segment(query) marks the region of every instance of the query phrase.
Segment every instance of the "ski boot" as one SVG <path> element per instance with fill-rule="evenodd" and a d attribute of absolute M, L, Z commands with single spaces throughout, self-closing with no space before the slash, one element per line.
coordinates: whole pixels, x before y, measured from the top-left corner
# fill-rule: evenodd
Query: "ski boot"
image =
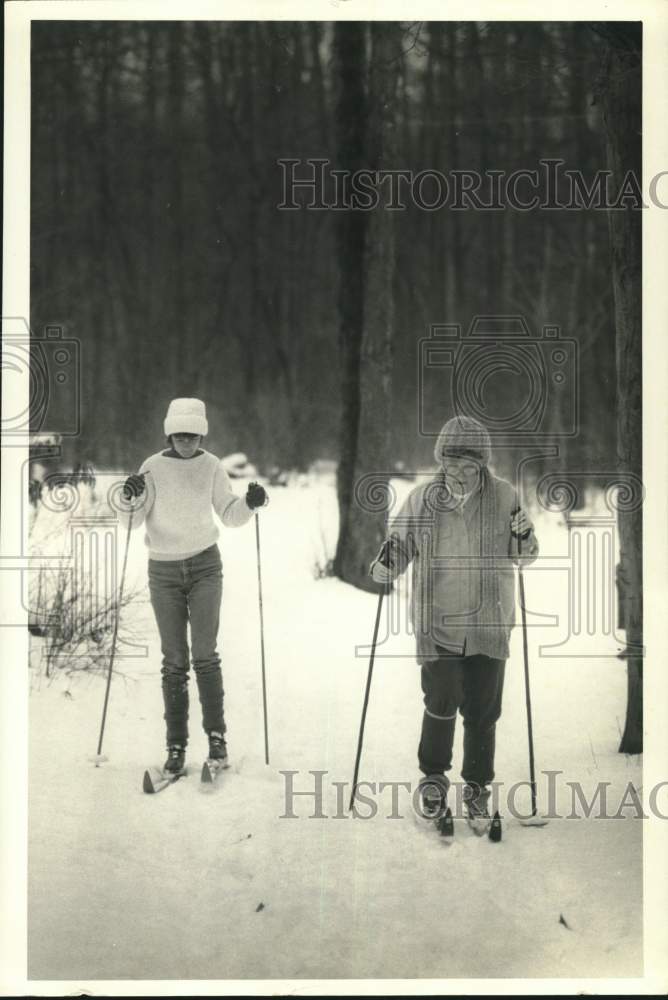
<path fill-rule="evenodd" d="M 438 774 L 424 777 L 419 782 L 420 807 L 421 815 L 426 819 L 434 822 L 440 834 L 445 837 L 453 837 L 454 831 L 451 811 L 447 805 L 447 795 L 449 787 L 449 780 L 445 775 Z"/>
<path fill-rule="evenodd" d="M 173 775 L 181 775 L 185 773 L 185 761 L 186 747 L 179 744 L 170 744 L 167 748 L 168 755 L 163 769 L 166 774 Z"/>
<path fill-rule="evenodd" d="M 210 731 L 208 734 L 209 747 L 208 760 L 213 762 L 219 767 L 228 767 L 228 756 L 226 744 L 223 734 L 217 731 Z"/>
<path fill-rule="evenodd" d="M 463 797 L 467 815 L 467 823 L 477 836 L 482 836 L 489 833 L 492 822 L 488 809 L 490 794 L 489 789 L 467 784 L 464 788 Z"/>

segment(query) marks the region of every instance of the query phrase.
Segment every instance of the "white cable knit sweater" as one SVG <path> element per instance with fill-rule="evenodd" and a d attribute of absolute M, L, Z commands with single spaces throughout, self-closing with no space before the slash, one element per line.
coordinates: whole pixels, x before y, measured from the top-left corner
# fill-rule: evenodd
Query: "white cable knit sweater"
<path fill-rule="evenodd" d="M 180 560 L 192 557 L 215 543 L 219 536 L 219 531 L 213 519 L 214 509 L 225 526 L 243 526 L 254 514 L 243 499 L 232 491 L 230 479 L 216 456 L 203 450 L 201 454 L 189 459 L 173 458 L 157 452 L 142 463 L 139 472 L 145 474 L 146 491 L 135 503 L 132 525 L 133 529 L 144 523 L 146 530 L 145 541 L 149 549 L 149 558 L 157 561 Z M 128 515 L 122 518 L 127 526 Z"/>

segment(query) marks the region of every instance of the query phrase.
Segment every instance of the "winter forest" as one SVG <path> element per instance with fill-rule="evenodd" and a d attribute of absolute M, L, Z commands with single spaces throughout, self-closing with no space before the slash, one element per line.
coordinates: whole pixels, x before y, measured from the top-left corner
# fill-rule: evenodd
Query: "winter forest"
<path fill-rule="evenodd" d="M 252 22 L 246 23 L 36 23 L 32 35 L 33 148 L 32 199 L 32 324 L 36 330 L 59 321 L 67 335 L 81 340 L 83 428 L 74 446 L 77 459 L 123 467 L 151 447 L 169 386 L 210 400 L 212 448 L 246 451 L 262 467 L 306 468 L 314 459 L 340 457 L 345 353 L 341 343 L 342 313 L 358 290 L 350 284 L 359 234 L 346 232 L 346 215 L 335 211 L 281 211 L 285 159 L 298 161 L 294 176 L 307 175 L 306 160 L 325 159 L 333 170 L 381 162 L 384 169 L 504 171 L 535 168 L 540 160 L 557 159 L 591 179 L 606 166 L 606 58 L 611 44 L 604 27 L 582 23 L 432 23 L 400 24 Z M 524 315 L 535 334 L 551 323 L 579 342 L 582 392 L 579 436 L 567 444 L 564 460 L 581 468 L 609 469 L 616 453 L 615 424 L 599 417 L 616 409 L 615 329 L 607 213 L 599 208 L 471 211 L 425 210 L 412 202 L 390 215 L 380 239 L 393 243 L 391 340 L 387 343 L 391 406 L 388 458 L 416 468 L 431 457 L 430 443 L 418 439 L 415 424 L 419 342 L 435 323 L 468 323 L 475 315 Z M 349 225 L 373 225 L 373 213 L 356 213 Z M 549 429 L 558 435 L 561 414 L 551 411 Z M 384 123 L 375 87 L 384 87 Z"/>
<path fill-rule="evenodd" d="M 30 579 L 32 771 L 47 778 L 31 784 L 31 814 L 51 819 L 78 774 L 73 812 L 57 819 L 48 852 L 31 826 L 29 965 L 35 979 L 377 978 L 640 975 L 642 966 L 642 841 L 638 823 L 559 823 L 534 831 L 508 821 L 496 866 L 486 860 L 495 846 L 458 835 L 450 848 L 398 823 L 292 823 L 284 820 L 286 768 L 303 784 L 316 767 L 350 781 L 374 617 L 386 591 L 368 572 L 399 503 L 435 468 L 434 445 L 444 421 L 464 411 L 491 430 L 493 471 L 515 487 L 540 539 L 540 558 L 525 573 L 529 628 L 513 630 L 498 743 L 503 781 L 526 780 L 528 657 L 533 674 L 538 768 L 568 776 L 591 798 L 604 780 L 628 804 L 638 792 L 643 738 L 641 197 L 642 157 L 642 26 L 641 22 L 53 21 L 31 22 L 30 322 L 34 370 L 48 367 L 59 342 L 76 345 L 65 391 L 55 385 L 30 427 L 31 552 L 45 558 L 55 544 L 87 545 L 95 523 L 112 532 L 103 485 L 136 473 L 145 457 L 167 447 L 162 426 L 170 399 L 206 400 L 206 450 L 224 459 L 237 495 L 258 479 L 270 496 L 252 528 L 220 532 L 225 574 L 221 635 L 232 767 L 212 796 L 195 798 L 190 777 L 155 799 L 140 795 L 137 774 L 161 746 L 160 645 L 148 601 L 142 531 L 120 548 L 98 611 L 83 596 L 97 581 L 38 572 Z M 403 605 L 415 584 L 396 583 L 371 695 L 361 776 L 380 781 L 415 775 L 413 730 L 422 713 L 420 682 Z M 82 760 L 95 741 L 109 655 L 118 640 L 103 776 Z M 592 627 L 577 560 L 583 552 L 604 560 L 593 590 L 609 602 Z M 54 712 L 63 720 L 59 741 L 70 775 L 45 758 L 36 735 Z M 230 908 L 219 918 L 231 944 L 221 957 L 199 906 L 221 912 L 217 884 Z M 435 924 L 420 924 L 424 899 L 445 864 L 452 896 L 433 899 Z M 262 701 L 267 653 L 272 768 L 262 762 Z M 163 944 L 174 919 L 185 929 L 184 958 Z M 513 902 L 519 872 L 536 890 L 522 912 Z M 90 912 L 116 949 L 105 952 L 90 935 Z M 575 794 L 566 781 L 549 808 L 567 812 Z M 77 521 L 65 523 L 61 492 L 74 489 Z M 491 898 L 470 880 L 478 850 Z M 195 756 L 199 706 L 191 694 L 191 742 Z M 441 933 L 447 924 L 457 955 L 443 958 Z M 57 931 L 43 892 L 62 902 Z M 166 836 L 186 863 L 173 873 Z M 110 881 L 97 885 L 95 872 L 111 858 Z M 333 786 L 326 792 L 329 811 L 341 808 Z"/>

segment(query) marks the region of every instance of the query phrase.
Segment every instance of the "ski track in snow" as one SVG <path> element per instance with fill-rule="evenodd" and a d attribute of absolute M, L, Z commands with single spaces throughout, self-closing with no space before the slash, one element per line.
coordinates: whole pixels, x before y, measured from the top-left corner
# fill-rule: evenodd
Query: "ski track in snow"
<path fill-rule="evenodd" d="M 377 599 L 331 579 L 315 581 L 311 570 L 324 536 L 331 547 L 336 530 L 332 485 L 274 490 L 261 519 L 271 767 L 264 766 L 254 528 L 220 531 L 225 576 L 220 637 L 231 765 L 208 794 L 200 788 L 199 774 L 206 747 L 193 677 L 187 777 L 155 796 L 140 791 L 143 769 L 164 762 L 159 642 L 147 595 L 125 610 L 145 630 L 148 656 L 119 660 L 111 691 L 104 750 L 110 759 L 97 768 L 87 759 L 96 749 L 104 687 L 99 676 L 33 678 L 30 713 L 29 977 L 33 979 L 101 979 L 623 977 L 642 975 L 642 824 L 636 820 L 554 820 L 544 829 L 525 828 L 506 816 L 501 844 L 475 837 L 459 819 L 451 847 L 428 828 L 417 829 L 407 796 L 400 794 L 401 819 L 390 819 L 390 792 L 377 795 L 378 815 L 368 820 L 337 817 L 336 781 L 347 783 L 342 798 L 347 807 L 368 661 L 353 648 L 370 642 Z M 537 769 L 560 770 L 559 802 L 570 801 L 564 782 L 580 780 L 589 792 L 597 781 L 610 781 L 609 799 L 618 802 L 628 781 L 641 784 L 640 762 L 616 753 L 626 694 L 625 662 L 615 659 L 539 658 L 543 630 L 531 629 L 529 640 Z M 367 781 L 418 781 L 415 753 L 421 718 L 420 670 L 411 656 L 382 656 L 383 651 L 410 652 L 413 641 L 394 636 L 376 658 L 360 778 Z M 516 626 L 506 677 L 503 716 L 497 728 L 497 779 L 511 783 L 528 778 L 521 632 Z M 285 819 L 283 770 L 297 770 L 295 790 L 314 789 L 310 770 L 326 770 L 324 819 L 312 818 L 312 799 L 295 798 L 296 819 Z M 547 612 L 566 599 L 553 574 L 525 571 L 528 605 Z M 544 556 L 566 553 L 567 532 L 557 517 L 543 516 L 537 526 Z M 133 534 L 128 575 L 141 586 L 146 579 L 146 553 L 141 529 Z M 459 722 L 453 779 L 462 758 Z"/>

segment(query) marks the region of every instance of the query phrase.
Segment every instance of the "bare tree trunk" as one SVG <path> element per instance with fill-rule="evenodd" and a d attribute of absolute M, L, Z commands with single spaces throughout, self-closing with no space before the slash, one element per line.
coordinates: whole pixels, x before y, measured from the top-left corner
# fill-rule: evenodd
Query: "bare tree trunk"
<path fill-rule="evenodd" d="M 340 231 L 341 277 L 341 326 L 344 361 L 344 407 L 342 448 L 338 480 L 340 515 L 340 532 L 335 560 L 335 572 L 342 580 L 374 593 L 378 589 L 368 576 L 368 567 L 385 534 L 385 510 L 373 511 L 374 503 L 360 505 L 355 498 L 355 488 L 364 475 L 374 474 L 381 485 L 388 473 L 395 244 L 393 213 L 384 210 L 382 206 L 369 213 L 365 228 L 361 213 L 341 215 Z M 342 87 L 338 119 L 339 135 L 347 168 L 366 150 L 369 168 L 378 169 L 392 163 L 392 130 L 394 126 L 399 53 L 399 27 L 391 23 L 373 23 L 370 28 L 369 112 L 364 129 L 362 106 L 365 53 L 365 28 L 361 23 L 337 23 L 335 33 Z"/>
<path fill-rule="evenodd" d="M 183 114 L 184 74 L 181 26 L 176 24 L 168 26 L 168 87 L 167 108 L 172 141 L 169 162 L 169 210 L 172 266 L 170 275 L 171 291 L 171 310 L 170 321 L 173 329 L 182 333 L 171 341 L 172 358 L 171 371 L 174 395 L 188 394 L 182 379 L 188 379 L 190 368 L 187 340 L 183 333 L 186 329 L 185 253 L 184 186 L 182 147 L 184 142 L 184 118 Z"/>
<path fill-rule="evenodd" d="M 456 61 L 458 47 L 457 42 L 457 24 L 453 22 L 446 22 L 447 55 L 444 59 L 447 69 L 442 82 L 443 91 L 442 98 L 447 109 L 448 133 L 448 161 L 453 171 L 460 169 L 459 138 L 457 118 L 459 87 L 459 78 Z M 444 318 L 450 322 L 460 322 L 461 291 L 463 284 L 465 260 L 460 212 L 453 212 L 448 215 L 450 233 L 447 272 L 447 298 L 444 304 Z"/>
<path fill-rule="evenodd" d="M 502 311 L 511 313 L 515 311 L 516 231 L 517 227 L 516 212 L 506 210 L 502 215 L 500 224 L 502 231 L 502 243 L 503 249 L 500 275 Z M 514 71 L 517 54 L 513 26 L 509 24 L 504 40 L 505 57 L 501 80 L 504 91 L 508 95 L 514 85 Z M 506 127 L 506 154 L 509 158 L 509 168 L 514 165 L 512 152 L 517 146 L 516 138 L 517 130 L 515 120 L 510 120 Z"/>
<path fill-rule="evenodd" d="M 489 140 L 491 124 L 488 118 L 486 99 L 485 65 L 482 56 L 479 24 L 474 21 L 467 24 L 467 75 L 465 76 L 469 97 L 472 101 L 477 123 L 476 129 L 479 136 L 478 170 L 483 177 L 490 168 L 490 144 Z M 494 304 L 497 288 L 498 252 L 498 217 L 494 211 L 486 215 L 484 219 L 485 240 L 479 253 L 484 262 L 478 271 L 478 300 L 484 312 L 491 313 L 496 311 Z M 478 228 L 478 240 L 482 232 Z"/>
<path fill-rule="evenodd" d="M 363 279 L 366 214 L 347 210 L 336 217 L 337 249 L 339 261 L 339 292 L 338 299 L 340 347 L 342 359 L 342 417 L 337 485 L 340 516 L 340 528 L 334 571 L 344 580 L 347 569 L 344 562 L 348 541 L 350 512 L 352 501 L 360 405 L 359 367 L 363 322 Z M 337 22 L 334 28 L 334 53 L 339 81 L 339 91 L 336 110 L 337 150 L 341 169 L 352 171 L 363 167 L 366 120 L 365 63 L 366 31 L 361 22 Z"/>
<path fill-rule="evenodd" d="M 143 312 L 145 326 L 144 330 L 149 332 L 149 337 L 139 337 L 137 346 L 139 367 L 139 371 L 145 371 L 150 357 L 147 345 L 151 343 L 156 315 L 159 311 L 156 307 L 156 282 L 154 271 L 156 250 L 155 241 L 155 223 L 154 196 L 156 181 L 154 157 L 145 150 L 142 160 L 142 194 L 149 208 L 145 216 L 145 242 L 142 266 L 144 307 Z M 156 141 L 156 60 L 157 56 L 156 37 L 153 25 L 149 25 L 145 37 L 145 79 L 144 100 L 146 136 L 148 148 L 152 149 Z"/>
<path fill-rule="evenodd" d="M 642 420 L 641 209 L 627 207 L 608 212 L 612 260 L 612 279 L 615 307 L 618 411 L 617 426 L 618 467 L 620 472 L 642 476 Z M 618 191 L 625 173 L 631 169 L 640 180 L 642 155 L 641 25 L 634 23 L 597 26 L 607 41 L 607 54 L 599 93 L 606 131 L 608 167 L 612 172 L 613 190 Z M 628 681 L 627 715 L 619 752 L 641 753 L 643 744 L 642 655 L 637 655 L 643 640 L 642 571 L 642 508 L 639 503 L 630 510 L 620 510 L 618 515 L 621 555 L 621 571 L 629 598 L 625 601 Z"/>
<path fill-rule="evenodd" d="M 329 107 L 323 66 L 320 49 L 323 27 L 319 22 L 314 21 L 305 24 L 308 35 L 311 54 L 313 81 L 316 93 L 316 104 L 318 111 L 318 118 L 321 137 L 325 149 L 329 148 Z"/>
<path fill-rule="evenodd" d="M 244 387 L 249 404 L 251 428 L 250 438 L 255 446 L 255 412 L 257 385 L 257 376 L 255 351 L 248 350 L 246 339 L 249 333 L 257 341 L 259 337 L 260 313 L 260 276 L 258 256 L 259 243 L 258 232 L 258 209 L 255 187 L 257 183 L 257 149 L 258 103 L 256 93 L 254 69 L 258 48 L 258 24 L 248 23 L 241 26 L 247 48 L 244 53 L 246 61 L 245 114 L 248 133 L 248 156 L 253 187 L 247 200 L 247 234 L 248 270 L 249 280 L 247 306 L 248 328 L 243 333 L 243 340 L 241 352 L 244 368 Z"/>

